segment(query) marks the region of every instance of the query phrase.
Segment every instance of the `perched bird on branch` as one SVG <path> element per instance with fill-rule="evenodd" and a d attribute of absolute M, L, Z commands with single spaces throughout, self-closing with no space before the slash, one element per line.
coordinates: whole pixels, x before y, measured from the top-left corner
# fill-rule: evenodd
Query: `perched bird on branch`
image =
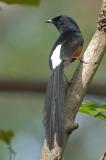
<path fill-rule="evenodd" d="M 46 97 L 44 107 L 43 113 L 44 115 L 44 122 L 46 138 L 47 144 L 50 150 L 53 148 L 54 144 L 54 139 L 56 139 L 57 144 L 61 147 L 64 143 L 64 108 L 65 92 L 64 73 L 64 67 L 65 67 L 70 63 L 77 59 L 80 55 L 82 50 L 84 41 L 82 35 L 78 26 L 76 22 L 70 17 L 61 15 L 56 17 L 51 20 L 45 21 L 48 23 L 53 23 L 60 33 L 59 37 L 54 44 L 49 57 L 49 64 L 51 71 L 51 76 L 48 82 Z"/>

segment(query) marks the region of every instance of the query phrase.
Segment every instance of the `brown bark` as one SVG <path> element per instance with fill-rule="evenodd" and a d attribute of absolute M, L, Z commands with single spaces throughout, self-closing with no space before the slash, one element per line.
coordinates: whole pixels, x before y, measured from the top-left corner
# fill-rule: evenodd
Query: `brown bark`
<path fill-rule="evenodd" d="M 99 160 L 105 160 L 106 155 L 106 151 L 101 157 Z"/>

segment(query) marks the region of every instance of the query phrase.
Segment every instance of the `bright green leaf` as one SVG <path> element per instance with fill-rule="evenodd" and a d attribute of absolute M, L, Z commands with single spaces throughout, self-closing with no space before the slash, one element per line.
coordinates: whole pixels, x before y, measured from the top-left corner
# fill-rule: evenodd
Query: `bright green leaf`
<path fill-rule="evenodd" d="M 102 112 L 98 112 L 97 115 L 94 116 L 96 117 L 106 121 L 106 114 L 105 116 Z"/>
<path fill-rule="evenodd" d="M 106 111 L 106 105 L 102 105 L 104 106 L 99 106 L 98 105 L 97 110 L 103 111 Z"/>
<path fill-rule="evenodd" d="M 106 109 L 106 105 L 98 106 L 98 105 L 91 102 L 86 102 L 82 104 L 79 109 L 79 112 L 81 112 L 90 116 L 92 116 L 106 121 L 106 114 L 105 116 Z"/>
<path fill-rule="evenodd" d="M 40 0 L 0 0 L 3 2 L 10 4 L 20 4 L 31 5 L 38 6 L 40 4 Z"/>

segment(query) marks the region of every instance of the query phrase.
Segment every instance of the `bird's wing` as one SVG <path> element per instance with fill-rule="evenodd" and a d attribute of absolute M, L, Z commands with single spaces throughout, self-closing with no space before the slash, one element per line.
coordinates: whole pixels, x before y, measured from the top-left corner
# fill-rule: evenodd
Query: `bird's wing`
<path fill-rule="evenodd" d="M 75 38 L 68 40 L 64 41 L 61 48 L 61 57 L 60 58 L 64 61 L 71 61 L 74 56 L 75 52 L 76 54 L 80 54 L 80 53 L 82 49 L 83 48 L 79 48 L 83 46 L 83 39 L 79 37 L 80 38 L 77 38 L 73 39 Z"/>

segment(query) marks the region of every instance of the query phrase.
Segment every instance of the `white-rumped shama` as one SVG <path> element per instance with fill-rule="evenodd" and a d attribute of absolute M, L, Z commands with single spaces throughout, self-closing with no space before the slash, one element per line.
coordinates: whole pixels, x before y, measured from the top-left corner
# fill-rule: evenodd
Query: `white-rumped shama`
<path fill-rule="evenodd" d="M 66 66 L 80 56 L 83 46 L 84 40 L 82 36 L 81 32 L 77 24 L 71 17 L 65 16 L 59 16 L 57 17 L 56 17 L 51 20 L 45 22 L 54 24 L 60 33 L 59 37 L 56 41 L 51 51 L 49 58 L 49 63 L 51 70 L 51 76 L 48 82 L 46 97 L 44 107 L 43 113 L 44 115 L 44 122 L 46 138 L 47 144 L 50 150 L 53 148 L 54 144 L 54 139 L 60 147 L 64 144 L 64 108 L 65 92 L 64 73 L 64 67 Z"/>

